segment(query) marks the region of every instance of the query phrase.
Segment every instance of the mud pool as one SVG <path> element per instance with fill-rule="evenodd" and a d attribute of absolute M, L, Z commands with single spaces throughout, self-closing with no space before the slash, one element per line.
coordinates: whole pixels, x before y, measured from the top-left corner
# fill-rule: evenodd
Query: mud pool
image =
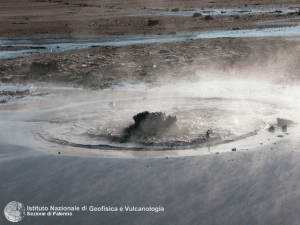
<path fill-rule="evenodd" d="M 160 86 L 124 84 L 115 86 L 111 89 L 94 92 L 80 89 L 45 86 L 34 84 L 29 85 L 32 90 L 32 95 L 38 97 L 11 99 L 5 104 L 1 104 L 1 142 L 5 142 L 23 145 L 31 148 L 40 149 L 56 153 L 88 155 L 94 154 L 117 157 L 150 157 L 200 155 L 231 151 L 233 148 L 250 150 L 258 145 L 270 145 L 275 141 L 280 141 L 286 139 L 297 140 L 297 125 L 289 126 L 287 133 L 281 131 L 281 126 L 277 126 L 277 117 L 292 120 L 296 123 L 300 122 L 299 104 L 294 104 L 300 101 L 296 93 L 300 93 L 300 88 L 296 87 L 283 88 L 279 85 L 244 81 L 224 82 L 210 81 L 212 82 L 184 83 Z M 115 142 L 112 137 L 119 137 L 127 126 L 133 124 L 133 116 L 141 111 L 160 112 L 177 117 L 177 130 L 161 136 L 141 139 L 132 138 L 126 143 Z M 20 90 L 20 87 L 2 84 L 1 89 Z M 208 129 L 212 132 L 210 139 L 204 139 Z M 274 132 L 269 132 L 269 126 L 277 127 Z M 49 93 L 46 95 L 37 95 L 40 93 Z"/>

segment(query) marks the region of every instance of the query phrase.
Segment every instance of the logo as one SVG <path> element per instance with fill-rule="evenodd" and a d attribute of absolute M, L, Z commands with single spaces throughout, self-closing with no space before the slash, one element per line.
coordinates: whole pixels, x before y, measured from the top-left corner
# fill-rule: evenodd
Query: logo
<path fill-rule="evenodd" d="M 15 201 L 12 201 L 7 204 L 4 210 L 4 214 L 8 221 L 9 220 L 11 222 L 18 222 L 22 220 L 24 218 L 25 214 L 25 208 L 23 204 Z"/>

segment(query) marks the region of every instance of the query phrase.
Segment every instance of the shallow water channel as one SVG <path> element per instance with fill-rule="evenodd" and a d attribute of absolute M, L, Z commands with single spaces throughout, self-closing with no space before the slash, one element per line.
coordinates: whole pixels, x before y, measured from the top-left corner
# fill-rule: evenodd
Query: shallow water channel
<path fill-rule="evenodd" d="M 143 44 L 162 43 L 183 41 L 212 38 L 227 38 L 250 37 L 300 37 L 300 26 L 294 26 L 292 27 L 272 28 L 244 30 L 225 30 L 201 32 L 172 34 L 154 35 L 144 35 L 122 36 L 95 36 L 81 37 L 63 36 L 41 37 L 29 37 L 7 38 L 0 38 L 0 47 L 10 46 L 15 47 L 31 47 L 31 49 L 12 51 L 0 51 L 0 58 L 11 58 L 27 56 L 27 55 L 41 53 L 62 52 L 77 49 L 83 49 L 93 47 L 115 46 L 134 45 Z"/>

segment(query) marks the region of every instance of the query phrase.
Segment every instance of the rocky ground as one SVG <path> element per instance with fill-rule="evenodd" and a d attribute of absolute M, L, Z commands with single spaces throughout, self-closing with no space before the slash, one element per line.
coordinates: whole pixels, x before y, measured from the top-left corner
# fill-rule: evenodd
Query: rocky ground
<path fill-rule="evenodd" d="M 81 86 L 94 89 L 102 89 L 118 83 L 126 81 L 133 82 L 145 82 L 158 83 L 161 81 L 167 82 L 175 79 L 178 80 L 209 79 L 218 76 L 217 71 L 222 73 L 219 78 L 226 78 L 226 72 L 230 74 L 230 78 L 238 77 L 253 76 L 251 71 L 264 69 L 271 65 L 276 73 L 271 74 L 267 73 L 263 76 L 269 80 L 273 79 L 282 82 L 286 81 L 289 82 L 293 79 L 298 80 L 299 70 L 299 55 L 300 51 L 298 43 L 277 38 L 222 38 L 206 40 L 206 39 L 172 43 L 130 46 L 116 47 L 99 47 L 82 50 L 76 50 L 60 53 L 51 53 L 30 56 L 12 59 L 4 59 L 0 60 L 0 76 L 2 82 L 13 82 L 20 83 L 37 81 L 72 86 Z M 216 71 L 207 76 L 206 71 Z M 246 73 L 241 72 L 249 70 Z M 234 73 L 231 71 L 240 71 Z"/>
<path fill-rule="evenodd" d="M 228 72 L 234 69 L 251 71 L 255 68 L 263 68 L 271 64 L 280 77 L 276 77 L 276 81 L 297 80 L 299 68 L 299 46 L 298 42 L 277 38 L 219 38 L 207 40 L 203 39 L 184 42 L 116 47 L 98 47 L 81 50 L 76 50 L 60 53 L 51 53 L 35 55 L 11 59 L 0 59 L 0 78 L 2 82 L 12 82 L 21 83 L 38 81 L 97 89 L 102 89 L 124 81 L 139 82 L 154 82 L 187 79 L 206 79 L 212 76 L 204 73 L 209 70 Z M 277 19 L 288 19 L 292 21 L 300 19 L 298 1 L 286 1 L 254 1 L 185 1 L 181 0 L 173 1 L 107 1 L 91 1 L 66 0 L 62 1 L 44 0 L 27 0 L 21 1 L 17 0 L 12 2 L 0 1 L 0 36 L 5 37 L 18 36 L 49 35 L 114 35 L 176 33 L 213 30 L 251 29 L 279 26 L 275 24 L 263 25 L 259 22 Z M 260 7 L 273 10 L 284 9 L 290 9 L 294 13 L 280 13 L 282 12 L 234 16 L 212 16 L 211 20 L 204 16 L 196 17 L 165 16 L 161 17 L 154 16 L 126 17 L 120 16 L 133 14 L 191 10 L 221 8 L 259 9 Z M 24 47 L 0 46 L 0 51 L 23 50 L 35 48 L 31 46 Z M 238 76 L 250 76 L 249 73 L 234 73 Z M 272 77 L 264 76 L 269 79 L 277 75 L 272 73 Z M 282 26 L 293 26 L 298 24 L 289 25 L 279 25 Z"/>
<path fill-rule="evenodd" d="M 18 0 L 14 1 L 0 1 L 0 36 L 26 36 L 41 35 L 45 36 L 50 35 L 117 35 L 140 34 L 149 34 L 211 30 L 230 29 L 242 29 L 260 27 L 275 26 L 273 25 L 258 25 L 254 23 L 266 20 L 283 19 L 294 19 L 299 17 L 299 2 L 295 0 L 291 1 L 263 1 L 255 0 L 231 1 L 225 0 L 211 1 L 207 0 L 203 1 L 170 0 L 162 1 L 157 0 L 135 1 L 122 1 L 116 0 L 112 1 L 78 0 L 65 0 L 61 1 L 47 0 Z M 125 15 L 144 14 L 151 14 L 169 12 L 195 11 L 200 9 L 211 10 L 215 8 L 233 8 L 246 10 L 269 9 L 272 13 L 263 13 L 256 15 L 224 16 L 214 16 L 213 19 L 207 19 L 203 16 L 197 17 L 187 16 L 189 17 L 167 16 L 168 17 L 157 16 L 121 17 Z M 158 20 L 158 23 L 152 26 L 148 24 L 148 19 Z M 289 9 L 291 13 L 283 13 L 279 11 L 282 9 Z"/>

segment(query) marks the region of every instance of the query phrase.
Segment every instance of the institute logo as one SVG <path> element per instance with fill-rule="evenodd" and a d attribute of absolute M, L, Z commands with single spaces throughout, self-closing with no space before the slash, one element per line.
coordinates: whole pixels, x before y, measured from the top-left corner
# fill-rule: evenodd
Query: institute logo
<path fill-rule="evenodd" d="M 18 222 L 22 220 L 24 218 L 25 214 L 25 208 L 23 204 L 15 201 L 12 201 L 7 204 L 4 210 L 4 214 L 7 220 L 11 222 Z"/>

